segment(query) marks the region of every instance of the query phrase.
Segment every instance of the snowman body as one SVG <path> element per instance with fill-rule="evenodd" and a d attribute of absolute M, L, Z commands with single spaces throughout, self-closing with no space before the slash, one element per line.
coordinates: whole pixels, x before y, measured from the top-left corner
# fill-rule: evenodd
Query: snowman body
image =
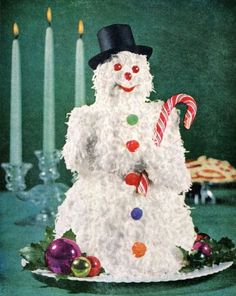
<path fill-rule="evenodd" d="M 183 194 L 190 187 L 190 176 L 185 165 L 184 149 L 179 131 L 179 116 L 176 109 L 170 115 L 161 146 L 157 147 L 153 141 L 153 130 L 161 109 L 163 102 L 146 102 L 152 87 L 152 78 L 145 56 L 126 52 L 120 52 L 105 63 L 98 66 L 94 75 L 94 85 L 96 92 L 96 102 L 92 105 L 73 109 L 68 124 L 67 140 L 63 152 L 66 163 L 68 169 L 79 172 L 78 179 L 67 193 L 66 198 L 58 210 L 55 228 L 57 238 L 62 236 L 65 231 L 72 229 L 76 236 L 76 240 L 82 251 L 99 258 L 105 271 L 116 278 L 135 276 L 139 278 L 162 275 L 178 271 L 182 265 L 182 257 L 177 246 L 190 250 L 193 244 L 195 232 L 189 209 L 185 204 Z M 149 184 L 146 195 L 141 195 L 133 185 L 128 185 L 125 181 L 126 176 L 133 172 L 138 174 L 145 171 L 147 175 Z M 129 141 L 138 143 L 137 149 L 129 149 Z M 135 209 L 139 212 L 138 216 L 133 215 Z M 130 122 L 130 118 L 136 119 Z"/>

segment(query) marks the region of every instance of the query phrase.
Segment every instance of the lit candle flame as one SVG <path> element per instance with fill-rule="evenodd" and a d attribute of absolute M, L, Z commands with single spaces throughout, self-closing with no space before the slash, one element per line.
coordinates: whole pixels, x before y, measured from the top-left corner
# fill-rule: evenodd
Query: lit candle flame
<path fill-rule="evenodd" d="M 84 24 L 82 20 L 79 20 L 78 25 L 78 32 L 80 36 L 82 36 L 84 32 Z"/>
<path fill-rule="evenodd" d="M 46 15 L 48 23 L 50 24 L 52 21 L 52 12 L 50 7 L 48 7 Z"/>
<path fill-rule="evenodd" d="M 14 22 L 13 27 L 13 33 L 15 38 L 17 38 L 19 35 L 19 28 L 16 22 L 15 24 Z"/>

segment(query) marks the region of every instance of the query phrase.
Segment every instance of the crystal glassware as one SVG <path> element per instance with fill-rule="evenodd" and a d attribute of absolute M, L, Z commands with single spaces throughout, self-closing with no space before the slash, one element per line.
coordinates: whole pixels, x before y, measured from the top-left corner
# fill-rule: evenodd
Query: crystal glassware
<path fill-rule="evenodd" d="M 2 167 L 5 171 L 6 188 L 10 191 L 17 192 L 21 192 L 25 190 L 26 186 L 25 181 L 25 177 L 28 171 L 32 168 L 32 164 L 30 163 L 23 163 L 19 165 L 16 165 L 8 163 L 2 163 L 1 165 Z"/>
<path fill-rule="evenodd" d="M 9 191 L 13 191 L 14 193 L 20 200 L 33 202 L 37 209 L 37 214 L 15 222 L 15 224 L 24 226 L 25 225 L 36 225 L 53 224 L 58 205 L 64 200 L 65 192 L 69 189 L 65 184 L 56 182 L 60 175 L 57 168 L 61 155 L 59 150 L 55 150 L 51 153 L 44 155 L 43 151 L 39 150 L 34 152 L 38 160 L 38 165 L 40 170 L 39 179 L 43 182 L 26 191 L 25 178 L 26 173 L 33 165 L 24 163 L 19 166 L 12 165 L 4 162 L 2 165 L 6 172 L 6 180 L 7 184 L 6 186 Z"/>
<path fill-rule="evenodd" d="M 213 193 L 211 187 L 211 183 L 205 182 L 201 183 L 193 183 L 193 184 L 190 191 L 186 193 L 187 200 L 191 203 L 193 203 L 197 205 L 200 204 L 215 204 L 216 202 L 216 198 Z"/>
<path fill-rule="evenodd" d="M 36 206 L 39 211 L 37 215 L 29 217 L 24 221 L 22 220 L 20 224 L 38 224 L 42 225 L 47 224 L 53 224 L 58 205 L 62 202 L 65 196 L 65 192 L 69 189 L 65 184 L 56 182 L 60 175 L 57 167 L 60 160 L 61 154 L 59 150 L 55 150 L 51 153 L 46 155 L 40 150 L 34 152 L 38 160 L 38 164 L 40 172 L 39 174 L 39 178 L 42 182 L 42 184 L 39 184 L 30 189 L 28 192 L 29 197 L 27 198 Z"/>

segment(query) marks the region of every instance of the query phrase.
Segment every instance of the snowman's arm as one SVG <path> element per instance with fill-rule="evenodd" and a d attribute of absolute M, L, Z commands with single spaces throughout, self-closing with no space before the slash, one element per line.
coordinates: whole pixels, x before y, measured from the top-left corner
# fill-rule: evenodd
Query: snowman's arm
<path fill-rule="evenodd" d="M 85 171 L 89 170 L 89 156 L 90 152 L 89 145 L 96 138 L 94 134 L 93 125 L 94 116 L 88 106 L 84 106 L 82 107 L 73 109 L 70 115 L 66 137 L 66 142 L 63 148 L 62 154 L 65 160 L 66 167 L 72 171 Z"/>
<path fill-rule="evenodd" d="M 168 123 L 164 135 L 163 140 L 160 146 L 153 146 L 155 147 L 149 155 L 149 157 L 146 163 L 146 168 L 148 175 L 149 179 L 155 184 L 159 186 L 163 186 L 174 190 L 180 192 L 188 190 L 191 184 L 191 179 L 190 174 L 186 166 L 185 161 L 185 151 L 181 137 L 179 129 L 179 112 L 175 109 L 173 109 L 168 121 Z"/>

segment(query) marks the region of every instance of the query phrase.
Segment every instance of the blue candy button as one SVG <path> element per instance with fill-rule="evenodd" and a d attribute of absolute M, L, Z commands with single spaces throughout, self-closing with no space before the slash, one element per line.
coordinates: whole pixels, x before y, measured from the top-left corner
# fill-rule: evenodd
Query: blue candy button
<path fill-rule="evenodd" d="M 141 219 L 142 215 L 143 215 L 143 211 L 139 208 L 134 208 L 131 212 L 131 216 L 134 220 L 138 220 Z"/>

